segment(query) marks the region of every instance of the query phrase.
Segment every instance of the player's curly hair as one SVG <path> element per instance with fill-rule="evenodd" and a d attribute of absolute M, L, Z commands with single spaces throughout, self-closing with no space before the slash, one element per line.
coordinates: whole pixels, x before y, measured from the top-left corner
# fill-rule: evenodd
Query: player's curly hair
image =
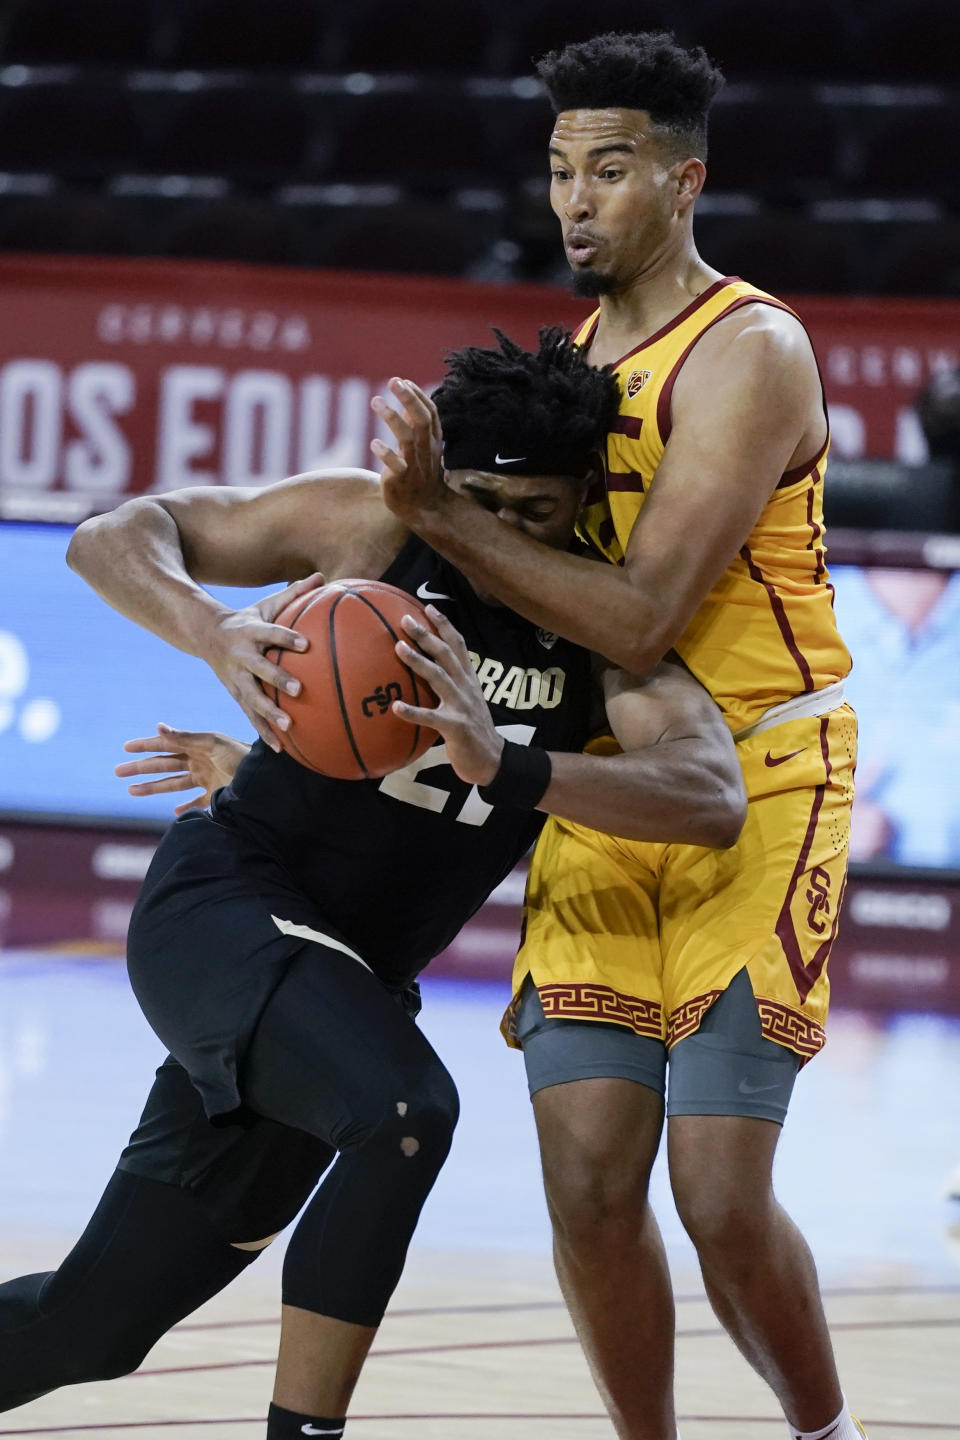
<path fill-rule="evenodd" d="M 633 34 L 609 32 L 546 54 L 535 65 L 556 113 L 576 109 L 626 108 L 647 111 L 680 159 L 682 151 L 706 159 L 707 114 L 725 79 L 701 47 L 683 48 L 670 31 L 660 30 Z"/>
<path fill-rule="evenodd" d="M 446 355 L 447 375 L 433 394 L 443 428 L 446 468 L 509 469 L 528 475 L 577 475 L 601 449 L 617 415 L 621 396 L 617 382 L 609 371 L 592 367 L 561 326 L 541 328 L 538 348 L 530 352 L 494 327 L 498 347 L 466 346 Z M 493 462 L 500 453 L 518 461 Z"/>

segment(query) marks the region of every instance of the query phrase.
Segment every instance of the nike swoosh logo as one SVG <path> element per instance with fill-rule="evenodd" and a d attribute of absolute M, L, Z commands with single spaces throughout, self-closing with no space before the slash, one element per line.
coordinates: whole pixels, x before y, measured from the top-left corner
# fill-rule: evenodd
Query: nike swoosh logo
<path fill-rule="evenodd" d="M 427 582 L 423 582 L 418 588 L 416 593 L 419 598 L 427 600 L 452 600 L 453 597 L 446 594 L 431 591 L 428 587 Z"/>
<path fill-rule="evenodd" d="M 315 942 L 344 954 L 361 964 L 365 969 L 372 970 L 364 959 L 347 945 L 335 938 L 324 934 L 308 926 L 296 923 L 271 914 L 271 919 L 282 934 Z M 316 1433 L 336 1433 L 334 1432 L 312 1432 Z"/>
<path fill-rule="evenodd" d="M 802 753 L 805 746 L 799 749 L 782 756 L 773 757 L 768 750 L 765 756 L 764 762 L 767 767 L 773 767 L 786 762 Z"/>
<path fill-rule="evenodd" d="M 495 456 L 495 464 L 502 465 L 520 463 L 527 458 L 522 456 L 516 457 L 502 457 L 498 452 Z"/>
<path fill-rule="evenodd" d="M 313 1427 L 311 1424 L 306 1424 L 301 1427 L 301 1433 L 308 1436 L 334 1436 L 339 1437 L 343 1435 L 343 1428 L 339 1427 L 335 1429 L 321 1429 Z"/>
<path fill-rule="evenodd" d="M 743 1079 L 739 1084 L 738 1089 L 741 1094 L 749 1095 L 779 1088 L 779 1081 L 772 1084 L 754 1085 Z"/>

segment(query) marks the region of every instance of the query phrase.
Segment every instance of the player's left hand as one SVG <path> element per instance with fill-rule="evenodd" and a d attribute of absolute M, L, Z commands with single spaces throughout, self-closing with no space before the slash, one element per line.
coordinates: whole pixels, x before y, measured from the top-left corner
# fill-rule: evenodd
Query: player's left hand
<path fill-rule="evenodd" d="M 399 701 L 393 703 L 394 713 L 412 723 L 425 725 L 437 730 L 445 741 L 449 762 L 459 777 L 471 784 L 488 784 L 498 772 L 504 741 L 496 729 L 478 682 L 462 635 L 435 606 L 428 606 L 426 612 L 435 628 L 434 633 L 412 616 L 405 616 L 401 623 L 412 644 L 402 640 L 396 644 L 397 654 L 417 676 L 428 683 L 440 703 L 434 708 L 418 707 Z"/>
<path fill-rule="evenodd" d="M 389 388 L 401 408 L 397 411 L 381 395 L 372 398 L 371 407 L 390 429 L 396 441 L 396 449 L 378 438 L 372 441 L 371 450 L 381 465 L 381 491 L 387 508 L 415 529 L 443 505 L 450 494 L 443 480 L 442 463 L 442 434 L 438 412 L 432 400 L 413 382 L 395 378 L 389 382 Z"/>
<path fill-rule="evenodd" d="M 203 793 L 176 806 L 173 813 L 178 816 L 193 808 L 206 808 L 215 790 L 229 783 L 237 767 L 251 747 L 220 732 L 193 732 L 177 730 L 159 723 L 156 735 L 128 740 L 123 749 L 143 757 L 116 765 L 114 773 L 121 778 L 165 772 L 162 778 L 138 782 L 128 786 L 128 793 L 137 797 L 201 788 Z"/>

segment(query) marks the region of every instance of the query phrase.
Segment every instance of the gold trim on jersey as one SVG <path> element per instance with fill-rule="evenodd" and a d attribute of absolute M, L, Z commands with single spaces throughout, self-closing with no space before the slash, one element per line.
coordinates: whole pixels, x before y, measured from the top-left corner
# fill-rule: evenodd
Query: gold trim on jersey
<path fill-rule="evenodd" d="M 538 987 L 538 993 L 545 1017 L 555 1019 L 594 1020 L 623 1025 L 638 1034 L 661 1040 L 664 1032 L 662 1007 L 658 1002 L 625 993 L 605 984 L 571 982 L 562 984 L 545 984 Z M 507 1009 L 501 1029 L 511 1042 L 516 1042 L 516 1015 L 521 1000 L 518 994 Z"/>

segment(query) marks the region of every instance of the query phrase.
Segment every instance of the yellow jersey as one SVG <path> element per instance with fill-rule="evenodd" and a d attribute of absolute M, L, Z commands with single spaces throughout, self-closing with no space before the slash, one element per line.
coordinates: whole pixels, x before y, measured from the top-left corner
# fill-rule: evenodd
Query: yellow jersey
<path fill-rule="evenodd" d="M 850 657 L 838 633 L 825 558 L 822 494 L 830 434 L 820 453 L 808 463 L 781 476 L 746 541 L 673 647 L 715 700 L 734 734 L 752 725 L 768 708 L 842 679 L 850 669 Z M 698 340 L 716 322 L 742 306 L 759 302 L 795 313 L 781 301 L 734 277 L 716 281 L 668 324 L 613 366 L 623 394 L 618 421 L 607 440 L 602 481 L 589 492 L 580 519 L 580 536 L 613 563 L 622 564 L 630 535 L 653 483 L 671 431 L 670 399 L 678 373 Z M 598 324 L 599 310 L 579 329 L 575 343 L 588 347 Z"/>

